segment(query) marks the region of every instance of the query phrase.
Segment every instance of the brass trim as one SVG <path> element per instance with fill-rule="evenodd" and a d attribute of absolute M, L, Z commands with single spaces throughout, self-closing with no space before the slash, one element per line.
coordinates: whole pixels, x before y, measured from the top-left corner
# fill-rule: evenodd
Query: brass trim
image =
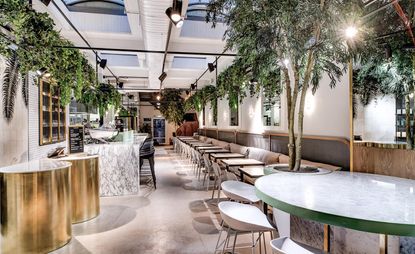
<path fill-rule="evenodd" d="M 330 225 L 326 224 L 324 224 L 324 237 L 323 246 L 323 250 L 328 253 L 330 252 Z"/>
<path fill-rule="evenodd" d="M 94 157 L 90 158 L 69 160 L 71 159 L 66 160 L 72 163 L 71 172 L 71 178 L 72 186 L 71 184 L 72 204 L 72 224 L 80 223 L 97 217 L 100 213 L 99 184 L 99 157 Z"/>
<path fill-rule="evenodd" d="M 71 222 L 71 197 L 70 166 L 65 168 L 48 171 L 43 171 L 31 173 L 0 173 L 1 212 L 1 232 L 2 240 L 0 252 L 4 254 L 25 253 L 47 253 L 65 245 L 71 240 L 72 233 Z"/>

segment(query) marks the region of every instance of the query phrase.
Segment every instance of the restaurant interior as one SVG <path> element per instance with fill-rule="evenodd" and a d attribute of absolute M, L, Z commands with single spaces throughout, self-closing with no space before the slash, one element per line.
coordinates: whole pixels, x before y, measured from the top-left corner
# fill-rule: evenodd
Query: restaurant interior
<path fill-rule="evenodd" d="M 415 253 L 415 0 L 0 0 L 0 254 L 44 253 L 63 254 L 113 253 L 228 254 L 393 253 Z"/>

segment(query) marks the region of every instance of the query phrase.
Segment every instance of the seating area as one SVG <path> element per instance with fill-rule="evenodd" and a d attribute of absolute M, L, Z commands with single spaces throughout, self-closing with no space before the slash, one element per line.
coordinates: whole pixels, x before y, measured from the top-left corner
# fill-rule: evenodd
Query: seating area
<path fill-rule="evenodd" d="M 202 183 L 207 192 L 211 191 L 210 197 L 219 210 L 221 219 L 219 236 L 213 253 L 234 253 L 238 249 L 250 248 L 253 253 L 270 253 L 272 247 L 274 253 L 282 254 L 323 253 L 319 250 L 284 237 L 274 239 L 278 232 L 274 222 L 269 213 L 268 207 L 257 197 L 254 186 L 255 178 L 245 182 L 241 178 L 238 169 L 245 166 L 243 162 L 238 162 L 239 166 L 235 169 L 234 167 L 226 167 L 226 161 L 231 160 L 235 153 L 242 156 L 233 160 L 247 159 L 248 165 L 256 161 L 262 168 L 269 165 L 280 164 L 280 158 L 284 159 L 285 155 L 253 147 L 247 147 L 202 136 L 176 137 L 173 141 L 173 151 L 190 164 L 195 178 Z M 251 242 L 242 246 L 236 242 L 240 234 L 251 234 Z M 218 146 L 226 151 L 219 153 L 209 153 L 216 150 Z M 271 242 L 266 242 L 265 233 L 269 233 Z M 214 156 L 219 154 L 222 158 L 215 160 Z M 326 169 L 336 168 L 328 164 Z M 203 179 L 200 178 L 203 173 Z"/>

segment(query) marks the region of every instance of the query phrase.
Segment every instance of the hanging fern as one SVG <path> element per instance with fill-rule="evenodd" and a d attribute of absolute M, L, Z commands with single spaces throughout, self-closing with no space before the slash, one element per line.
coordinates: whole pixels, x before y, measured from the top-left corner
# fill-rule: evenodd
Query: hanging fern
<path fill-rule="evenodd" d="M 24 76 L 22 82 L 22 89 L 21 87 L 22 97 L 25 105 L 27 108 L 29 101 L 29 75 L 27 74 L 25 75 Z"/>
<path fill-rule="evenodd" d="M 16 53 L 14 53 L 7 59 L 5 72 L 3 80 L 2 90 L 3 96 L 3 114 L 7 121 L 9 122 L 13 119 L 14 107 L 16 97 L 16 93 L 19 80 L 19 64 Z"/>

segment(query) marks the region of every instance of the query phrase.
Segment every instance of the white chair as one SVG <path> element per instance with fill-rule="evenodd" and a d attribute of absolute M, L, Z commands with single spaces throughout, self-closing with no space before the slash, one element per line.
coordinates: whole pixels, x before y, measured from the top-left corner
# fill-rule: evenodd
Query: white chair
<path fill-rule="evenodd" d="M 270 241 L 271 246 L 274 254 L 321 254 L 325 253 L 325 252 L 304 244 L 299 243 L 290 239 L 289 237 L 281 237 L 283 238 L 278 238 Z"/>
<path fill-rule="evenodd" d="M 231 235 L 231 229 L 235 233 L 232 246 L 231 247 L 234 254 L 236 247 L 236 243 L 238 234 L 245 233 L 251 233 L 252 245 L 246 247 L 251 247 L 251 251 L 253 254 L 259 242 L 260 254 L 262 251 L 262 245 L 264 245 L 264 249 L 266 254 L 265 232 L 271 232 L 275 229 L 269 222 L 265 214 L 260 209 L 255 206 L 228 201 L 219 202 L 218 206 L 222 220 L 222 226 L 227 225 L 227 234 L 225 240 L 221 242 L 221 233 L 219 236 L 215 249 L 216 254 L 222 246 L 222 253 L 225 253 L 225 251 L 228 247 Z M 258 233 L 258 237 L 254 238 L 256 233 Z"/>
<path fill-rule="evenodd" d="M 251 203 L 256 203 L 260 201 L 260 200 L 256 195 L 254 186 L 243 182 L 230 180 L 231 181 L 225 181 L 221 183 L 221 187 L 222 191 L 225 195 L 227 197 L 232 200 L 240 202 Z"/>

